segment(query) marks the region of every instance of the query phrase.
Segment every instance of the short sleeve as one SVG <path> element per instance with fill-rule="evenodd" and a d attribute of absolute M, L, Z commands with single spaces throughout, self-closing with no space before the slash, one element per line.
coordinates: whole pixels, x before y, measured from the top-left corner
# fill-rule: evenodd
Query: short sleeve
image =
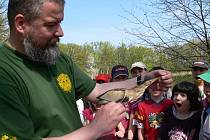
<path fill-rule="evenodd" d="M 91 76 L 89 76 L 85 73 L 79 68 L 76 65 L 75 67 L 75 71 L 74 69 L 75 75 L 75 85 L 76 95 L 77 99 L 79 99 L 89 95 L 95 87 L 96 86 L 96 82 L 89 77 Z"/>
<path fill-rule="evenodd" d="M 137 128 L 144 128 L 143 123 L 145 120 L 145 116 L 143 110 L 142 106 L 141 108 L 141 102 L 140 104 L 139 102 L 138 107 L 134 114 L 134 118 L 136 122 L 135 125 L 137 125 Z"/>

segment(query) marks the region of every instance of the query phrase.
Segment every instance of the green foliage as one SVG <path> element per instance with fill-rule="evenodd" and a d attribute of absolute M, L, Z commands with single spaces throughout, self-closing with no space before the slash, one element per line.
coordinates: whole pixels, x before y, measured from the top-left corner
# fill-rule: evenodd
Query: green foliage
<path fill-rule="evenodd" d="M 155 60 L 156 55 L 152 49 L 151 48 L 147 48 L 142 46 L 134 46 L 130 45 L 128 49 L 128 56 L 127 56 L 129 59 L 128 58 L 129 62 L 129 68 L 132 64 L 133 63 L 139 61 L 141 61 L 147 65 L 148 69 L 152 68 L 155 64 L 153 62 L 154 58 Z"/>
<path fill-rule="evenodd" d="M 92 51 L 92 50 L 91 46 L 85 45 L 86 46 L 82 46 L 74 44 L 70 44 L 64 45 L 65 44 L 60 44 L 60 47 L 61 51 L 65 52 L 67 55 L 71 56 L 71 57 L 76 64 L 83 70 L 86 72 L 88 72 L 89 69 L 91 69 L 91 64 L 90 66 L 91 62 L 90 62 L 91 60 L 91 55 L 90 55 Z"/>
<path fill-rule="evenodd" d="M 193 80 L 191 75 L 179 75 L 181 76 L 177 76 L 173 77 L 173 84 L 174 86 L 177 82 L 178 83 L 182 81 L 186 81 L 193 82 Z"/>
<path fill-rule="evenodd" d="M 128 48 L 126 48 L 125 44 L 122 43 L 120 47 L 116 48 L 114 52 L 115 55 L 114 56 L 115 61 L 114 65 L 118 65 L 119 64 L 124 65 L 128 67 L 128 58 L 127 60 L 128 56 L 128 51 L 129 53 Z"/>
<path fill-rule="evenodd" d="M 156 66 L 160 66 L 168 70 L 169 70 L 173 67 L 173 63 L 168 60 L 167 56 L 151 48 L 140 46 L 131 45 L 127 46 L 123 43 L 119 46 L 117 48 L 108 42 L 94 42 L 94 43 L 82 45 L 72 44 L 60 44 L 60 46 L 61 50 L 71 57 L 73 60 L 81 69 L 90 74 L 93 75 L 97 73 L 111 73 L 111 70 L 114 65 L 116 65 L 120 64 L 126 66 L 127 66 L 129 70 L 133 62 L 141 61 L 147 65 L 149 71 L 152 67 Z"/>
<path fill-rule="evenodd" d="M 189 69 L 189 67 L 184 67 L 184 65 L 182 65 L 182 61 L 178 62 L 173 62 L 168 58 L 172 56 L 167 56 L 163 53 L 157 49 L 149 48 L 142 46 L 138 46 L 132 45 L 126 46 L 126 45 L 122 43 L 121 46 L 115 47 L 111 44 L 108 42 L 93 42 L 95 43 L 81 45 L 73 44 L 60 44 L 60 49 L 72 58 L 75 63 L 85 72 L 93 77 L 98 73 L 111 73 L 111 68 L 115 65 L 121 64 L 128 67 L 129 70 L 133 62 L 141 61 L 144 62 L 147 66 L 149 71 L 152 67 L 156 66 L 160 66 L 174 73 L 179 73 L 179 69 L 183 70 L 184 69 Z M 191 74 L 188 70 L 188 74 L 184 74 L 179 75 L 179 74 L 173 77 L 173 85 L 181 81 L 187 80 L 192 82 L 192 79 Z M 184 52 L 184 48 L 180 48 L 180 52 Z"/>
<path fill-rule="evenodd" d="M 100 42 L 95 44 L 98 44 L 96 45 L 95 46 L 95 61 L 96 67 L 95 67 L 99 72 L 100 73 L 109 73 L 110 71 L 111 66 L 112 68 L 114 61 L 115 63 L 115 60 L 114 55 L 115 57 L 114 51 L 115 49 L 113 45 L 108 42 Z"/>

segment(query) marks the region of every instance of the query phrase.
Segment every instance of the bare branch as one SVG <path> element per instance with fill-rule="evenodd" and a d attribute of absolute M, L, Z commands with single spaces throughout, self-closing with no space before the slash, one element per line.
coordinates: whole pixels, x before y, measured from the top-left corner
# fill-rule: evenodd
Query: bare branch
<path fill-rule="evenodd" d="M 138 27 L 131 29 L 125 29 L 126 33 L 127 33 L 138 38 L 139 42 L 144 43 L 148 46 L 161 47 L 161 51 L 167 53 L 173 59 L 182 59 L 187 61 L 191 61 L 193 59 L 197 59 L 204 56 L 210 59 L 209 34 L 210 28 L 209 5 L 207 1 L 199 0 L 157 0 L 157 2 L 152 4 L 153 8 L 156 8 L 155 12 L 150 13 L 145 13 L 144 16 L 146 17 L 139 17 L 132 12 L 126 11 L 130 17 L 124 18 L 131 23 Z M 190 51 L 194 52 L 192 56 L 187 55 Z M 152 13 L 155 13 L 155 15 L 151 17 Z"/>

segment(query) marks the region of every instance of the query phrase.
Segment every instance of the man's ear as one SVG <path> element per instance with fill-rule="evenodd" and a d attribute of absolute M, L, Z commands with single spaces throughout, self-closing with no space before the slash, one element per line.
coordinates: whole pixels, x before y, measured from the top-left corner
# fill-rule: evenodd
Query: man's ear
<path fill-rule="evenodd" d="M 24 34 L 26 26 L 26 22 L 25 18 L 22 14 L 18 14 L 17 16 L 16 14 L 15 21 L 15 27 L 18 33 L 23 34 Z"/>

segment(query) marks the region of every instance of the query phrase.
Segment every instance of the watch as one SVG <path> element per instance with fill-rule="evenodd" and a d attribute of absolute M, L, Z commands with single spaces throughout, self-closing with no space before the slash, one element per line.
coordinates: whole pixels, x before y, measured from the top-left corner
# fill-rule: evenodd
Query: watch
<path fill-rule="evenodd" d="M 137 75 L 137 85 L 139 85 L 143 84 L 144 80 L 140 74 L 138 77 Z"/>

